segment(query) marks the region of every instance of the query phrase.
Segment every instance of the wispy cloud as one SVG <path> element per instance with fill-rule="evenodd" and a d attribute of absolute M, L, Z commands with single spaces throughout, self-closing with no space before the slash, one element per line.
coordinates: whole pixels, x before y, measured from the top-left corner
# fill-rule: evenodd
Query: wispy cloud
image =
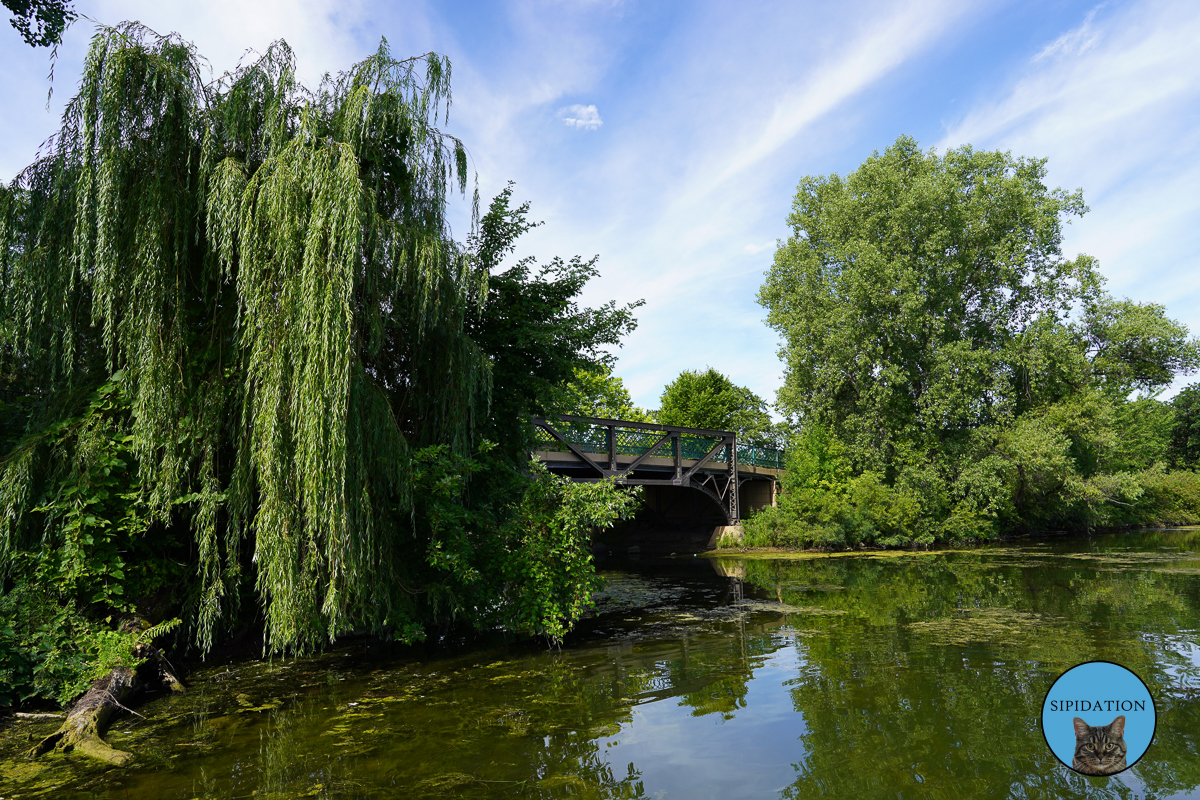
<path fill-rule="evenodd" d="M 724 180 L 769 156 L 797 136 L 803 129 L 830 112 L 926 47 L 964 13 L 965 4 L 940 0 L 899 4 L 891 14 L 882 14 L 839 49 L 838 54 L 819 66 L 798 85 L 789 88 L 775 100 L 773 113 L 755 140 L 741 150 L 726 166 L 719 180 Z"/>
<path fill-rule="evenodd" d="M 950 0 L 923 0 L 904 4 L 881 0 L 855 0 L 847 7 L 816 7 L 781 3 L 754 14 L 730 14 L 725 3 L 701 2 L 686 6 L 629 7 L 630 22 L 612 10 L 558 6 L 549 16 L 539 0 L 521 4 L 518 51 L 530 70 L 515 77 L 476 64 L 456 62 L 456 77 L 470 72 L 466 90 L 457 88 L 455 112 L 466 142 L 492 180 L 516 179 L 518 198 L 532 200 L 532 216 L 547 223 L 523 237 L 519 251 L 541 257 L 600 254 L 600 276 L 585 289 L 584 303 L 645 299 L 637 329 L 620 352 L 618 369 L 638 402 L 653 406 L 664 384 L 682 370 L 714 366 L 766 398 L 772 398 L 782 376 L 775 337 L 754 298 L 784 222 L 796 179 L 812 169 L 802 164 L 825 145 L 813 145 L 860 112 L 851 101 L 937 42 L 971 11 Z M 604 122 L 605 137 L 565 135 Z M 566 99 L 581 96 L 589 103 L 563 107 Z M 695 320 L 715 321 L 697 328 Z"/>
<path fill-rule="evenodd" d="M 595 105 L 586 105 L 574 104 L 561 110 L 562 119 L 567 126 L 590 130 L 594 130 L 602 126 L 603 122 Z"/>
<path fill-rule="evenodd" d="M 1068 229 L 1065 246 L 1068 252 L 1086 252 L 1097 257 L 1113 294 L 1165 304 L 1169 313 L 1200 333 L 1200 235 L 1195 224 L 1200 215 L 1200 133 L 1193 124 L 1200 104 L 1200 60 L 1194 55 L 1200 36 L 1200 6 L 1190 2 L 1150 2 L 1131 3 L 1108 15 L 1103 5 L 1089 12 L 1081 23 L 1047 45 L 1009 87 L 978 103 L 944 136 L 942 148 L 965 143 L 1047 158 L 1050 184 L 1082 188 L 1092 211 Z"/>
<path fill-rule="evenodd" d="M 1092 24 L 1096 14 L 1104 5 L 1100 5 L 1089 11 L 1081 25 L 1065 33 L 1049 44 L 1034 57 L 1032 61 L 1036 62 L 1055 57 L 1064 57 L 1081 55 L 1096 45 L 1100 40 L 1100 34 Z"/>

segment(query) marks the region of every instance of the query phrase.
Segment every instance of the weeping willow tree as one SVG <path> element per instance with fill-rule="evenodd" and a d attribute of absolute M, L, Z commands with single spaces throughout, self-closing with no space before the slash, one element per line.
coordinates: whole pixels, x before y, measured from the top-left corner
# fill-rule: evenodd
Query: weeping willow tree
<path fill-rule="evenodd" d="M 296 82 L 293 54 L 283 42 L 214 82 L 203 82 L 201 61 L 189 43 L 129 23 L 97 31 L 77 94 L 37 161 L 0 191 L 0 264 L 3 295 L 3 380 L 25 396 L 26 424 L 0 467 L 0 565 L 9 577 L 34 565 L 77 590 L 87 584 L 108 600 L 132 567 L 127 550 L 174 535 L 191 571 L 196 639 L 206 649 L 244 595 L 260 602 L 269 650 L 304 650 L 350 629 L 392 631 L 411 639 L 439 612 L 485 618 L 504 598 L 482 588 L 471 519 L 452 520 L 471 466 L 475 425 L 489 404 L 490 360 L 464 332 L 464 318 L 487 299 L 487 269 L 450 235 L 446 217 L 447 194 L 469 189 L 463 144 L 438 129 L 450 106 L 450 64 L 437 54 L 395 60 L 384 42 L 373 56 L 310 91 Z M 535 550 L 509 523 L 509 536 L 491 536 L 494 557 Z M 430 578 L 430 570 L 476 588 L 474 595 Z M 620 514 L 623 503 L 597 493 L 598 507 Z M 551 512 L 542 528 L 564 531 Z"/>

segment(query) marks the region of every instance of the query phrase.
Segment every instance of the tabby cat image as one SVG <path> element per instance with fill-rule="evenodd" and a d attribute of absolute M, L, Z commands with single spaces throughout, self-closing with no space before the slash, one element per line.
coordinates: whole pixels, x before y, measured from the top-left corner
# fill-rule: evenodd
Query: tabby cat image
<path fill-rule="evenodd" d="M 1076 745 L 1072 768 L 1078 772 L 1090 775 L 1111 775 L 1126 769 L 1126 755 L 1127 749 L 1123 736 L 1126 719 L 1124 715 L 1119 715 L 1107 726 L 1090 726 L 1081 718 L 1075 717 L 1073 721 L 1076 735 Z"/>

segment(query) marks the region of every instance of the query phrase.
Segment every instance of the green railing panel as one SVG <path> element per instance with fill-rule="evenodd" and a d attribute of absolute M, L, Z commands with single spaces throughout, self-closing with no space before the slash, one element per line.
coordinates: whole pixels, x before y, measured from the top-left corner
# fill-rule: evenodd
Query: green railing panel
<path fill-rule="evenodd" d="M 685 435 L 680 437 L 681 455 L 683 459 L 700 459 L 710 451 L 720 440 Z M 725 448 L 721 448 L 712 460 L 719 457 L 721 461 L 725 461 Z"/>
<path fill-rule="evenodd" d="M 658 432 L 639 430 L 630 430 L 616 429 L 615 434 L 617 454 L 640 455 L 650 450 L 663 434 Z M 655 454 L 666 457 L 672 458 L 670 440 L 666 440 L 660 445 Z"/>
<path fill-rule="evenodd" d="M 608 453 L 607 429 L 602 426 L 570 423 L 563 425 L 559 432 L 576 447 L 589 453 Z M 645 453 L 661 439 L 663 432 L 617 428 L 614 433 L 617 454 L 638 456 Z M 784 451 L 775 448 L 738 444 L 737 459 L 740 464 L 776 469 L 783 469 Z M 698 460 L 708 453 L 721 440 L 684 434 L 680 438 L 681 457 L 686 460 Z M 540 449 L 563 452 L 569 449 L 547 431 L 539 427 L 535 431 L 534 440 Z M 669 438 L 657 447 L 652 456 L 670 459 L 674 456 Z M 708 462 L 726 464 L 727 448 L 721 447 Z"/>

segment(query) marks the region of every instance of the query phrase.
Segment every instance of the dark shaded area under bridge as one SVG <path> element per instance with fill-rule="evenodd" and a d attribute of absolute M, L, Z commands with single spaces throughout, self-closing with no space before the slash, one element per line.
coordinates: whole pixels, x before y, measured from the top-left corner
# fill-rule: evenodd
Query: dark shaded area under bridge
<path fill-rule="evenodd" d="M 782 471 L 784 454 L 779 449 L 740 444 L 734 432 L 566 415 L 553 419 L 534 417 L 535 438 L 534 453 L 554 473 L 576 481 L 597 481 L 611 478 L 622 484 L 643 487 L 643 505 L 634 521 L 620 528 L 621 549 L 696 550 L 710 544 L 716 527 L 734 525 L 758 508 L 774 504 L 777 480 Z"/>

